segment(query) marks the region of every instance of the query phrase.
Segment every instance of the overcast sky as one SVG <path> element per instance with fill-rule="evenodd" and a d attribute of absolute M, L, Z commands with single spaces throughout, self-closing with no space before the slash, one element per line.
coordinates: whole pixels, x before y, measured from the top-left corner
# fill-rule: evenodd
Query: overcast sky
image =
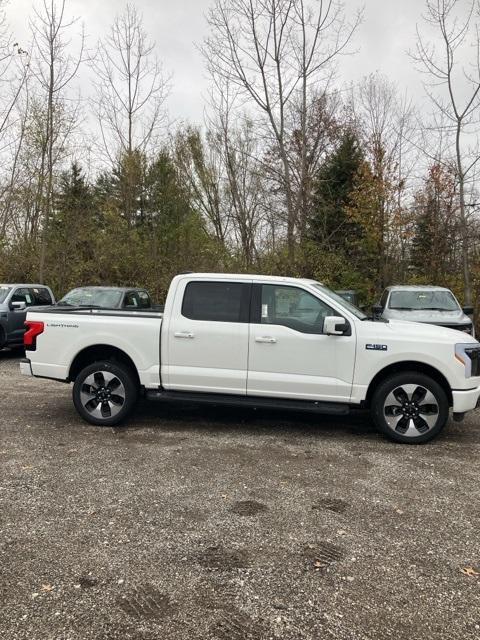
<path fill-rule="evenodd" d="M 166 71 L 173 73 L 173 84 L 168 106 L 170 118 L 201 122 L 203 117 L 204 98 L 207 85 L 202 59 L 195 45 L 200 43 L 206 32 L 205 13 L 212 0 L 136 0 L 135 4 L 143 14 L 146 28 L 157 44 L 158 54 L 163 61 Z M 342 60 L 342 78 L 353 81 L 377 70 L 384 73 L 397 83 L 401 90 L 408 89 L 412 96 L 417 97 L 421 89 L 418 76 L 405 52 L 414 42 L 415 24 L 419 21 L 424 5 L 423 0 L 365 0 L 364 22 L 356 35 L 355 45 L 359 52 Z M 82 19 L 89 37 L 89 44 L 93 46 L 99 36 L 106 32 L 115 14 L 123 9 L 126 3 L 121 0 L 67 0 L 68 14 Z M 31 13 L 32 0 L 10 0 L 7 12 L 16 38 L 21 43 L 26 41 L 28 18 Z M 358 0 L 346 0 L 347 10 L 354 10 Z"/>

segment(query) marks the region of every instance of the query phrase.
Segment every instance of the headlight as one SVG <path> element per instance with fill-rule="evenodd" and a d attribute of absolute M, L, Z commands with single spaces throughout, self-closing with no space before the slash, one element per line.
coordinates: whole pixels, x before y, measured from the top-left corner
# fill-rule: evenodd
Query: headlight
<path fill-rule="evenodd" d="M 455 344 L 455 358 L 465 366 L 465 377 L 472 377 L 480 376 L 480 345 L 477 346 L 475 343 L 470 343 L 462 344 Z"/>

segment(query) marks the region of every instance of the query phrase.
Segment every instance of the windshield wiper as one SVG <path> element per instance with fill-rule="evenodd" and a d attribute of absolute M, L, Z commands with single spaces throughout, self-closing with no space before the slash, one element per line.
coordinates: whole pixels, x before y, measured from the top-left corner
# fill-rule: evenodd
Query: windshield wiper
<path fill-rule="evenodd" d="M 413 311 L 420 310 L 418 309 L 414 309 L 410 307 L 390 306 L 389 309 L 392 310 L 398 310 Z"/>
<path fill-rule="evenodd" d="M 451 309 L 435 307 L 432 307 L 428 308 L 426 307 L 421 310 L 425 310 L 448 311 L 455 311 L 455 309 Z"/>

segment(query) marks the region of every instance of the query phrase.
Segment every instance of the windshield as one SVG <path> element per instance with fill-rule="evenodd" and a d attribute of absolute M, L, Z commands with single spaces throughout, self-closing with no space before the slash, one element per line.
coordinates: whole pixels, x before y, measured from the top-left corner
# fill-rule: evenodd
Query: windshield
<path fill-rule="evenodd" d="M 68 293 L 59 301 L 58 305 L 79 306 L 94 306 L 104 308 L 116 308 L 119 306 L 123 293 L 123 291 L 103 289 L 81 288 L 77 288 Z"/>
<path fill-rule="evenodd" d="M 333 291 L 323 285 L 319 283 L 314 283 L 315 288 L 316 288 L 327 295 L 340 305 L 346 309 L 351 313 L 361 320 L 367 319 L 367 316 L 359 309 L 354 305 L 349 302 Z"/>
<path fill-rule="evenodd" d="M 388 307 L 393 310 L 427 310 L 450 311 L 457 311 L 461 308 L 453 295 L 450 291 L 442 290 L 406 290 L 404 291 L 391 291 Z"/>
<path fill-rule="evenodd" d="M 4 285 L 0 285 L 0 303 L 4 302 L 8 294 L 11 289 L 11 287 L 8 287 Z"/>

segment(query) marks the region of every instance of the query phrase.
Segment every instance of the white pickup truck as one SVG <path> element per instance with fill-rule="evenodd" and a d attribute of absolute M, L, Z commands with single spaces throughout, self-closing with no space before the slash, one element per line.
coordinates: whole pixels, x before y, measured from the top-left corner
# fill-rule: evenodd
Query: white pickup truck
<path fill-rule="evenodd" d="M 368 407 L 378 429 L 396 442 L 422 443 L 436 436 L 447 422 L 450 407 L 456 420 L 480 405 L 480 344 L 472 337 L 455 330 L 401 321 L 371 320 L 351 304 L 316 281 L 279 277 L 221 274 L 183 274 L 172 279 L 163 314 L 76 308 L 29 309 L 24 343 L 28 357 L 20 365 L 23 374 L 73 383 L 73 400 L 78 413 L 92 425 L 114 425 L 127 418 L 141 393 L 152 399 L 188 401 L 314 411 L 320 413 L 348 414 L 350 407 Z"/>

